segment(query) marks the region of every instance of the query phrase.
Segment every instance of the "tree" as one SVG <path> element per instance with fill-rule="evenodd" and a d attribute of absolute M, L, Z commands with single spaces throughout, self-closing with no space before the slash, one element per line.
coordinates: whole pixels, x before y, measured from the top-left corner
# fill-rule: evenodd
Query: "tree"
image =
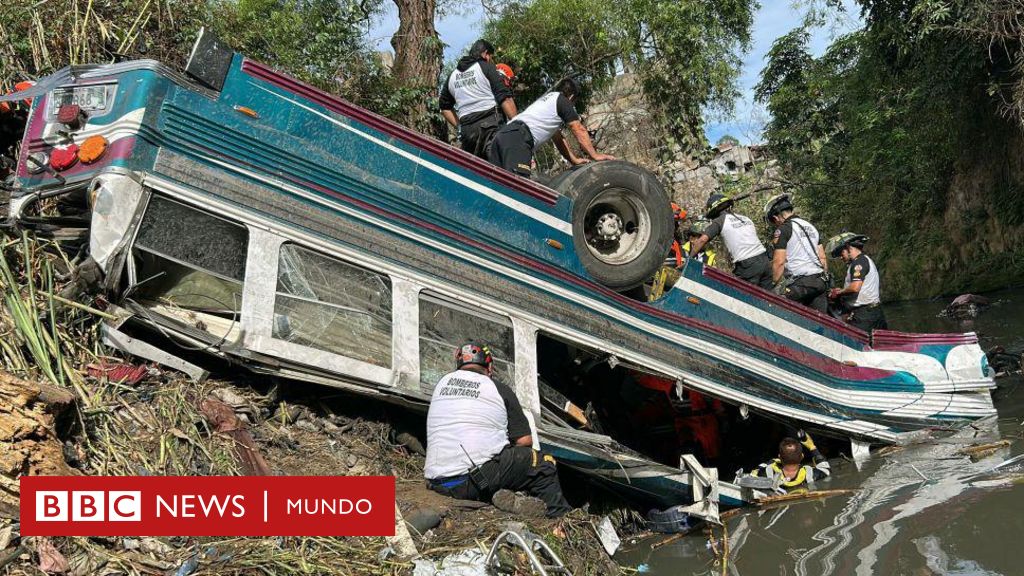
<path fill-rule="evenodd" d="M 809 30 L 802 27 L 776 40 L 754 94 L 772 113 L 765 134 L 784 171 L 783 180 L 797 192 L 800 208 L 809 211 L 826 234 L 851 229 L 873 237 L 872 255 L 878 257 L 888 295 L 927 296 L 941 291 L 976 290 L 1024 279 L 1023 248 L 1011 238 L 1024 230 L 1024 198 L 1017 192 L 1024 184 L 1024 169 L 1002 159 L 1024 146 L 1024 137 L 1015 94 L 1024 85 L 1020 25 L 1007 11 L 1009 5 L 1022 6 L 1020 0 L 861 0 L 867 27 L 836 39 L 821 57 L 811 57 L 808 48 Z"/>
<path fill-rule="evenodd" d="M 726 146 L 736 146 L 740 144 L 740 141 L 735 137 L 729 134 L 725 134 L 719 138 L 715 145 L 715 146 L 719 147 Z"/>
<path fill-rule="evenodd" d="M 730 111 L 737 93 L 735 82 L 740 66 L 739 54 L 749 46 L 754 0 L 738 0 L 681 2 L 676 0 L 512 0 L 485 26 L 485 35 L 497 46 L 499 59 L 512 60 L 519 71 L 523 100 L 532 100 L 563 76 L 574 76 L 592 91 L 601 89 L 623 70 L 638 73 L 646 102 L 670 135 L 684 149 L 704 149 L 706 145 L 703 129 L 703 116 L 709 108 Z"/>
<path fill-rule="evenodd" d="M 400 86 L 417 96 L 411 101 L 401 121 L 411 128 L 443 138 L 447 128 L 431 112 L 431 104 L 437 99 L 439 78 L 442 66 L 443 46 L 434 25 L 437 8 L 437 0 L 394 0 L 399 15 L 399 27 L 391 41 L 396 54 L 392 71 L 396 86 Z"/>

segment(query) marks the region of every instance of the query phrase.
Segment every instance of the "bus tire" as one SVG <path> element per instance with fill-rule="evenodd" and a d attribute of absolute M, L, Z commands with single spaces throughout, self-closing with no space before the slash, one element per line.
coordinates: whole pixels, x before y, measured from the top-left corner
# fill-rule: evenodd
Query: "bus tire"
<path fill-rule="evenodd" d="M 556 190 L 572 200 L 572 224 L 574 249 L 588 273 L 601 284 L 617 291 L 624 291 L 638 286 L 651 277 L 663 263 L 672 246 L 674 227 L 673 214 L 668 196 L 654 174 L 632 163 L 614 160 L 587 163 L 558 178 Z"/>

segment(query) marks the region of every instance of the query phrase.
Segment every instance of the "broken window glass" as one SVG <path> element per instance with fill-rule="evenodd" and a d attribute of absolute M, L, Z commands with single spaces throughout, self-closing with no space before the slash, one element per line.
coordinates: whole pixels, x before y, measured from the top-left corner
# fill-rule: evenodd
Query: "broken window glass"
<path fill-rule="evenodd" d="M 512 324 L 508 318 L 468 309 L 465 305 L 459 305 L 448 303 L 436 297 L 424 294 L 420 299 L 420 320 L 419 324 L 421 391 L 429 395 L 440 378 L 455 369 L 454 360 L 456 349 L 465 342 L 472 340 L 489 345 L 494 361 L 494 379 L 514 388 L 514 353 Z"/>
<path fill-rule="evenodd" d="M 249 232 L 242 226 L 160 196 L 153 196 L 147 207 L 134 248 L 138 281 L 132 292 L 135 300 L 152 304 L 203 312 L 237 319 L 241 309 L 242 289 Z"/>
<path fill-rule="evenodd" d="M 153 196 L 148 204 L 145 215 L 140 225 L 136 245 L 150 253 L 219 275 L 226 279 L 240 281 L 244 280 L 248 240 L 248 230 L 242 226 L 159 196 Z"/>
<path fill-rule="evenodd" d="M 292 244 L 284 244 L 280 251 L 278 279 L 274 310 L 273 337 L 345 356 L 384 367 L 391 367 L 392 296 L 390 279 L 386 276 L 333 259 Z"/>

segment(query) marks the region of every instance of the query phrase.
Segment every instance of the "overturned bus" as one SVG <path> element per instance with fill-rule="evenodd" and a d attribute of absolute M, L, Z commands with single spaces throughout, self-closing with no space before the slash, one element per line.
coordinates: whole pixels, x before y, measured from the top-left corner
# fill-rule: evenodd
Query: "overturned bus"
<path fill-rule="evenodd" d="M 738 447 L 737 434 L 751 435 L 750 421 L 789 423 L 864 445 L 901 442 L 930 431 L 951 429 L 995 413 L 990 395 L 993 381 L 975 334 L 911 334 L 879 330 L 870 335 L 691 260 L 676 282 L 655 302 L 624 294 L 652 276 L 668 253 L 673 223 L 667 197 L 655 176 L 623 161 L 593 163 L 563 175 L 546 186 L 515 176 L 223 48 L 216 39 L 202 35 L 183 73 L 149 60 L 66 68 L 16 96 L 32 99 L 9 188 L 11 219 L 20 227 L 79 236 L 102 275 L 103 289 L 118 319 L 103 326 L 107 342 L 128 352 L 189 370 L 195 367 L 152 343 L 169 341 L 289 379 L 335 386 L 424 410 L 459 341 L 470 337 L 491 343 L 500 377 L 512 386 L 537 425 L 540 443 L 563 463 L 610 486 L 662 505 L 693 503 L 692 512 L 713 517 L 718 505 L 735 506 L 751 500 L 757 492 L 721 480 L 689 453 L 695 450 L 674 436 L 673 412 L 692 410 L 686 391 L 721 404 L 737 424 L 720 440 Z M 670 383 L 669 393 L 653 397 L 671 408 L 646 412 L 630 407 L 653 401 L 643 377 Z M 58 216 L 48 212 L 53 197 L 65 207 Z M 709 457 L 723 466 L 737 463 L 720 455 Z"/>

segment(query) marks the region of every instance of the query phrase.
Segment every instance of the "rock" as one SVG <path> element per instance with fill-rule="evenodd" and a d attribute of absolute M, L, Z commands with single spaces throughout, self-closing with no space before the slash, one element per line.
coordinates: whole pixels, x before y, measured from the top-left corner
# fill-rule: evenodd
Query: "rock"
<path fill-rule="evenodd" d="M 405 520 L 411 532 L 420 536 L 424 534 L 429 530 L 439 525 L 441 522 L 443 515 L 441 511 L 429 506 L 423 506 L 404 513 Z"/>
<path fill-rule="evenodd" d="M 395 437 L 395 441 L 408 449 L 412 452 L 422 456 L 426 456 L 426 452 L 424 446 L 417 437 L 407 432 L 400 432 Z"/>

